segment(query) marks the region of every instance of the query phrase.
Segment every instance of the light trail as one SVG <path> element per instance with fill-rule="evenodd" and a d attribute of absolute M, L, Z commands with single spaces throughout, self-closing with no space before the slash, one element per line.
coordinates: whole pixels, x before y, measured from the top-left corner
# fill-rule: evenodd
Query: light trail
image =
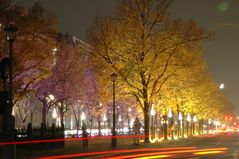
<path fill-rule="evenodd" d="M 198 155 L 202 155 L 211 154 L 215 154 L 224 153 L 226 151 L 207 151 L 203 152 L 196 152 L 192 154 Z"/>
<path fill-rule="evenodd" d="M 204 149 L 188 150 L 179 150 L 164 152 L 159 152 L 149 153 L 137 154 L 127 155 L 117 156 L 105 158 L 103 159 L 121 159 L 134 158 L 145 157 L 147 158 L 148 156 L 163 155 L 181 154 L 184 153 L 192 153 L 206 151 L 223 151 L 223 152 L 227 151 L 227 148 L 212 148 L 208 149 Z"/>
<path fill-rule="evenodd" d="M 152 159 L 165 158 L 172 157 L 172 155 L 157 155 L 155 156 L 150 156 L 138 158 L 134 158 L 137 159 Z"/>
<path fill-rule="evenodd" d="M 139 136 L 135 135 L 127 135 L 125 136 L 98 136 L 83 138 L 84 137 L 76 138 L 62 138 L 56 139 L 40 140 L 34 140 L 24 141 L 8 142 L 0 142 L 0 146 L 9 145 L 18 145 L 25 144 L 42 143 L 50 143 L 54 142 L 69 141 L 73 141 L 88 140 L 103 139 L 120 138 L 142 138 L 146 137 L 143 135 Z"/>
<path fill-rule="evenodd" d="M 164 151 L 181 150 L 188 150 L 195 149 L 195 147 L 177 147 L 175 148 L 151 148 L 137 149 L 127 150 L 129 149 L 125 150 L 114 150 L 106 151 L 94 152 L 84 153 L 70 154 L 54 156 L 50 156 L 44 157 L 34 158 L 37 159 L 58 159 L 67 158 L 82 157 L 98 155 L 110 154 L 117 153 L 122 153 L 139 152 L 145 152 L 149 151 L 147 152 L 156 151 L 162 151 L 166 152 Z"/>

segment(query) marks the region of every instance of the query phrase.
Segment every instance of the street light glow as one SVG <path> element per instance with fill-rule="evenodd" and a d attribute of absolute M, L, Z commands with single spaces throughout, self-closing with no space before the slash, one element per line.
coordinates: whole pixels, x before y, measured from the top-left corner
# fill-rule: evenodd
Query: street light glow
<path fill-rule="evenodd" d="M 153 117 L 156 113 L 154 109 L 154 104 L 152 104 L 152 107 L 150 113 Z"/>
<path fill-rule="evenodd" d="M 191 118 L 190 114 L 187 114 L 187 121 L 191 121 Z"/>
<path fill-rule="evenodd" d="M 59 50 L 57 48 L 53 48 L 53 53 L 54 53 Z"/>
<path fill-rule="evenodd" d="M 119 114 L 119 120 L 121 123 L 122 119 L 121 116 Z"/>
<path fill-rule="evenodd" d="M 178 119 L 181 120 L 182 120 L 182 113 L 180 111 L 179 114 Z"/>
<path fill-rule="evenodd" d="M 195 115 L 193 118 L 193 122 L 197 122 L 197 119 Z"/>
<path fill-rule="evenodd" d="M 225 86 L 222 82 L 219 87 L 221 90 L 225 88 Z"/>
<path fill-rule="evenodd" d="M 107 121 L 106 115 L 104 114 L 103 116 L 103 120 L 104 122 Z"/>
<path fill-rule="evenodd" d="M 171 109 L 169 109 L 168 116 L 170 118 L 173 116 L 172 113 Z"/>
<path fill-rule="evenodd" d="M 55 107 L 53 110 L 52 116 L 55 120 L 57 117 L 57 113 Z"/>
<path fill-rule="evenodd" d="M 51 93 L 49 96 L 50 100 L 54 101 L 53 100 L 55 99 L 53 95 Z"/>
<path fill-rule="evenodd" d="M 82 112 L 81 117 L 81 121 L 85 120 L 86 118 L 84 112 Z"/>

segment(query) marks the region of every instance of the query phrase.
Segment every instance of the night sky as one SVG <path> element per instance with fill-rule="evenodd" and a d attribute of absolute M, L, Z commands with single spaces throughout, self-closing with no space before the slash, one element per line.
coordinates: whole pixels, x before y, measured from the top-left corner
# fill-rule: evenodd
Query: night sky
<path fill-rule="evenodd" d="M 215 39 L 207 43 L 204 49 L 205 53 L 205 60 L 206 60 L 210 71 L 217 83 L 225 83 L 225 88 L 223 91 L 232 103 L 236 106 L 239 114 L 239 70 L 238 72 L 239 64 L 239 0 L 175 0 L 171 7 L 170 12 L 172 17 L 189 20 L 190 19 L 194 20 L 202 27 L 208 30 L 214 31 L 216 34 Z M 63 32 L 78 36 L 79 39 L 85 40 L 85 33 L 95 16 L 110 15 L 113 9 L 116 4 L 117 0 L 12 0 L 18 4 L 26 6 L 31 6 L 36 1 L 40 3 L 46 10 L 55 14 L 59 20 L 59 28 L 61 32 Z"/>

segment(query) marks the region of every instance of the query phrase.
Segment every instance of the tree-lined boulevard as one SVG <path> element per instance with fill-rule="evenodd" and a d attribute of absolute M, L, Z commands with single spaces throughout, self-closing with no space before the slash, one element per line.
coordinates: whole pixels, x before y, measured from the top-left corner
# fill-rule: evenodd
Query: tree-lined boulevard
<path fill-rule="evenodd" d="M 187 138 L 194 140 L 194 136 L 217 133 L 228 129 L 237 127 L 237 120 L 233 110 L 233 106 L 223 93 L 224 85 L 216 83 L 209 72 L 205 61 L 203 48 L 206 43 L 214 38 L 214 33 L 201 27 L 193 20 L 187 21 L 171 18 L 168 10 L 174 1 L 168 0 L 119 0 L 111 16 L 96 17 L 87 33 L 87 43 L 74 36 L 57 31 L 57 18 L 48 12 L 38 3 L 29 8 L 16 5 L 7 0 L 0 0 L 0 55 L 1 59 L 0 68 L 0 102 L 0 130 L 1 142 L 18 142 L 54 139 L 73 138 L 86 138 L 84 145 L 97 150 L 94 140 L 89 140 L 95 136 L 111 138 L 111 145 L 99 143 L 114 148 L 122 148 L 132 145 L 146 145 L 150 147 L 156 147 L 170 140 L 180 144 Z M 31 151 L 45 153 L 45 148 L 61 150 L 69 152 L 69 146 L 76 150 L 78 146 L 63 140 L 47 147 L 43 145 L 30 147 Z M 3 158 L 15 158 L 23 153 L 29 147 L 14 146 L 15 144 L 2 144 L 1 151 Z M 130 140 L 125 143 L 119 138 L 129 134 Z M 195 145 L 202 145 L 201 139 L 195 141 Z M 222 139 L 227 141 L 227 134 L 223 134 Z M 222 134 L 212 137 L 219 143 L 218 137 Z M 130 141 L 135 134 L 137 142 Z M 9 39 L 10 35 L 15 35 L 14 40 Z M 3 64 L 7 58 L 7 64 Z M 88 151 L 85 146 L 84 150 Z"/>

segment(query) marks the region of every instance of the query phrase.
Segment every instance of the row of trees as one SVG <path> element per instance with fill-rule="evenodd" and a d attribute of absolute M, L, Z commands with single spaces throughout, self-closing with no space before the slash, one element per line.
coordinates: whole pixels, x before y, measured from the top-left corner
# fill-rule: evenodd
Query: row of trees
<path fill-rule="evenodd" d="M 90 44 L 94 47 L 93 55 L 100 67 L 96 72 L 100 74 L 100 79 L 114 71 L 119 77 L 120 90 L 135 98 L 144 115 L 144 120 L 145 142 L 148 142 L 149 131 L 150 111 L 153 104 L 158 108 L 163 116 L 170 108 L 175 112 L 182 111 L 186 113 L 190 113 L 197 114 L 199 118 L 220 118 L 225 111 L 230 110 L 230 106 L 220 92 L 217 85 L 210 76 L 203 58 L 203 44 L 213 36 L 213 33 L 206 31 L 200 27 L 193 21 L 172 20 L 167 11 L 172 1 L 170 0 L 128 0 L 124 1 L 120 1 L 112 16 L 97 17 L 94 21 L 88 35 Z"/>
<path fill-rule="evenodd" d="M 183 112 L 193 114 L 202 119 L 220 119 L 226 112 L 231 110 L 231 105 L 221 93 L 209 73 L 203 58 L 203 44 L 213 36 L 212 32 L 205 31 L 192 21 L 172 20 L 167 11 L 173 1 L 167 0 L 120 0 L 112 16 L 96 18 L 88 32 L 88 39 L 89 45 L 68 35 L 57 34 L 57 22 L 54 16 L 47 14 L 37 2 L 32 8 L 25 8 L 14 5 L 7 0 L 0 0 L 0 19 L 4 27 L 13 20 L 19 29 L 14 49 L 14 110 L 25 124 L 33 114 L 39 113 L 35 107 L 40 106 L 42 127 L 46 127 L 47 117 L 51 108 L 57 108 L 60 115 L 62 126 L 65 113 L 75 118 L 77 130 L 79 129 L 80 115 L 83 110 L 87 110 L 90 121 L 98 121 L 100 130 L 100 121 L 104 113 L 108 114 L 108 118 L 112 116 L 112 86 L 110 75 L 114 71 L 118 77 L 116 84 L 116 95 L 117 105 L 126 106 L 121 111 L 127 111 L 127 107 L 135 107 L 132 112 L 140 112 L 144 121 L 145 141 L 148 143 L 150 115 L 150 111 L 153 104 L 155 109 L 163 116 L 171 109 L 174 113 Z M 7 44 L 1 31 L 1 59 L 7 55 Z"/>
<path fill-rule="evenodd" d="M 14 88 L 14 113 L 19 116 L 24 125 L 26 125 L 31 115 L 35 114 L 36 106 L 41 105 L 41 118 L 43 127 L 46 127 L 46 121 L 48 112 L 51 107 L 58 107 L 61 115 L 61 119 L 63 119 L 64 112 L 66 111 L 68 106 L 72 103 L 71 99 L 78 99 L 78 96 L 81 96 L 83 90 L 78 88 L 83 86 L 82 82 L 86 73 L 85 69 L 87 68 L 87 57 L 85 54 L 87 47 L 83 46 L 85 44 L 77 45 L 76 47 L 76 39 L 73 39 L 68 35 L 57 33 L 57 19 L 52 15 L 48 13 L 36 2 L 31 8 L 26 8 L 16 5 L 15 5 L 8 0 L 0 0 L 0 20 L 1 28 L 5 27 L 12 23 L 18 27 L 16 42 L 14 44 L 14 55 L 13 64 L 14 68 L 13 72 Z M 5 37 L 4 31 L 0 31 L 1 51 L 1 60 L 8 55 L 8 46 Z M 54 96 L 54 100 L 50 98 Z"/>

